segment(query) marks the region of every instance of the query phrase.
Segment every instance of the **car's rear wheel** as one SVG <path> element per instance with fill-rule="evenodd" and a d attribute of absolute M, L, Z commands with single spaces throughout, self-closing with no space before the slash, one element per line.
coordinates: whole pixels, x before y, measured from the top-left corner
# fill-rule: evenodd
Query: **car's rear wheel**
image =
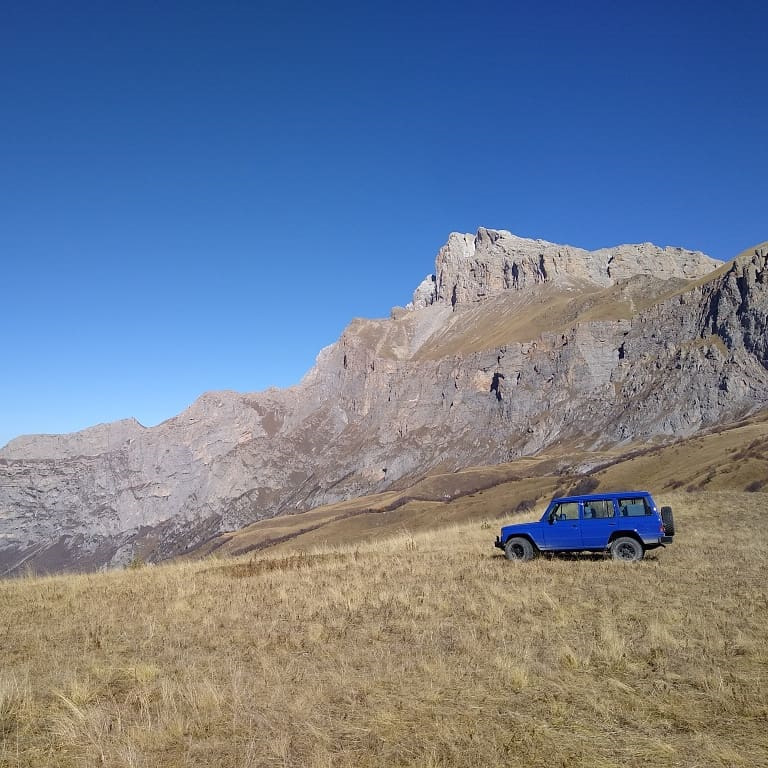
<path fill-rule="evenodd" d="M 531 542 L 527 539 L 522 537 L 512 537 L 506 543 L 504 547 L 505 557 L 509 560 L 528 561 L 533 559 L 537 554 L 535 549 Z"/>
<path fill-rule="evenodd" d="M 675 528 L 672 508 L 668 506 L 663 506 L 660 511 L 665 530 L 665 535 L 670 536 L 675 536 Z"/>
<path fill-rule="evenodd" d="M 628 562 L 640 561 L 644 555 L 644 549 L 641 543 L 635 539 L 627 536 L 628 537 L 618 537 L 611 543 L 610 552 L 613 559 L 617 561 Z"/>

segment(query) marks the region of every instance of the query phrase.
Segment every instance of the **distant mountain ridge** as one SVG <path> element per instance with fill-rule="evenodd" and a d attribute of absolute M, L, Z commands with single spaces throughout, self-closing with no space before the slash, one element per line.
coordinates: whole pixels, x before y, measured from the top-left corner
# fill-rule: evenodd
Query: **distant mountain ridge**
<path fill-rule="evenodd" d="M 208 392 L 183 413 L 151 429 L 130 419 L 64 436 L 25 436 L 0 449 L 0 574 L 17 572 L 26 565 L 45 570 L 89 569 L 128 563 L 136 555 L 153 561 L 176 554 L 224 530 L 233 530 L 256 520 L 404 485 L 431 471 L 446 471 L 533 454 L 556 443 L 603 446 L 630 440 L 665 440 L 736 419 L 768 406 L 767 275 L 768 248 L 763 244 L 725 265 L 695 251 L 644 244 L 589 251 L 514 236 L 508 232 L 481 228 L 475 235 L 452 234 L 437 256 L 435 272 L 416 289 L 410 307 L 394 309 L 389 320 L 353 320 L 337 342 L 320 352 L 316 364 L 296 387 L 253 394 Z"/>

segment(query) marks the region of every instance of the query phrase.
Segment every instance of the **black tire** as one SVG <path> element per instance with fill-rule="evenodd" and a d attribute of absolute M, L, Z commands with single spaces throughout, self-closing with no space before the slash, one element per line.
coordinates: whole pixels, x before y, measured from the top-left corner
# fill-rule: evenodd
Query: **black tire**
<path fill-rule="evenodd" d="M 634 538 L 626 536 L 617 538 L 610 544 L 610 553 L 613 560 L 624 562 L 635 562 L 641 560 L 644 555 L 644 549 L 641 543 Z"/>
<path fill-rule="evenodd" d="M 527 539 L 523 537 L 511 537 L 505 544 L 504 548 L 505 556 L 508 560 L 529 561 L 536 557 L 537 552 L 531 542 Z"/>
<path fill-rule="evenodd" d="M 665 535 L 670 536 L 675 536 L 675 527 L 672 508 L 668 506 L 663 506 L 660 511 L 665 530 Z"/>

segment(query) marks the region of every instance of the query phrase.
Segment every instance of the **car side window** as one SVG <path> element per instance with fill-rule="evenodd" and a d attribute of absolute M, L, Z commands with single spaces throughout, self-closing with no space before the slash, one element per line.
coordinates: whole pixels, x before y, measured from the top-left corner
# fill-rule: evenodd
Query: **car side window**
<path fill-rule="evenodd" d="M 593 500 L 584 502 L 584 519 L 602 519 L 609 518 L 614 516 L 614 509 L 612 500 Z"/>
<path fill-rule="evenodd" d="M 619 510 L 621 516 L 636 517 L 652 514 L 644 497 L 631 497 L 619 499 Z"/>
<path fill-rule="evenodd" d="M 578 502 L 562 502 L 554 507 L 550 515 L 550 519 L 557 521 L 558 520 L 579 520 L 579 506 Z"/>

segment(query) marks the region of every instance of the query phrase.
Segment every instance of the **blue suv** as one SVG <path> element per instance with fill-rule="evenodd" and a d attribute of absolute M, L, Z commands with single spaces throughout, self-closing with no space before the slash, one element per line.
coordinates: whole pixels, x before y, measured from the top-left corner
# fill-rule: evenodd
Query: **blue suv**
<path fill-rule="evenodd" d="M 610 553 L 613 559 L 621 561 L 636 561 L 642 559 L 646 550 L 656 548 L 672 542 L 675 531 L 671 507 L 662 507 L 659 511 L 650 493 L 643 491 L 624 491 L 553 498 L 539 522 L 503 526 L 494 546 L 503 550 L 507 559 L 528 561 L 544 552 L 578 552 L 585 551 Z"/>

